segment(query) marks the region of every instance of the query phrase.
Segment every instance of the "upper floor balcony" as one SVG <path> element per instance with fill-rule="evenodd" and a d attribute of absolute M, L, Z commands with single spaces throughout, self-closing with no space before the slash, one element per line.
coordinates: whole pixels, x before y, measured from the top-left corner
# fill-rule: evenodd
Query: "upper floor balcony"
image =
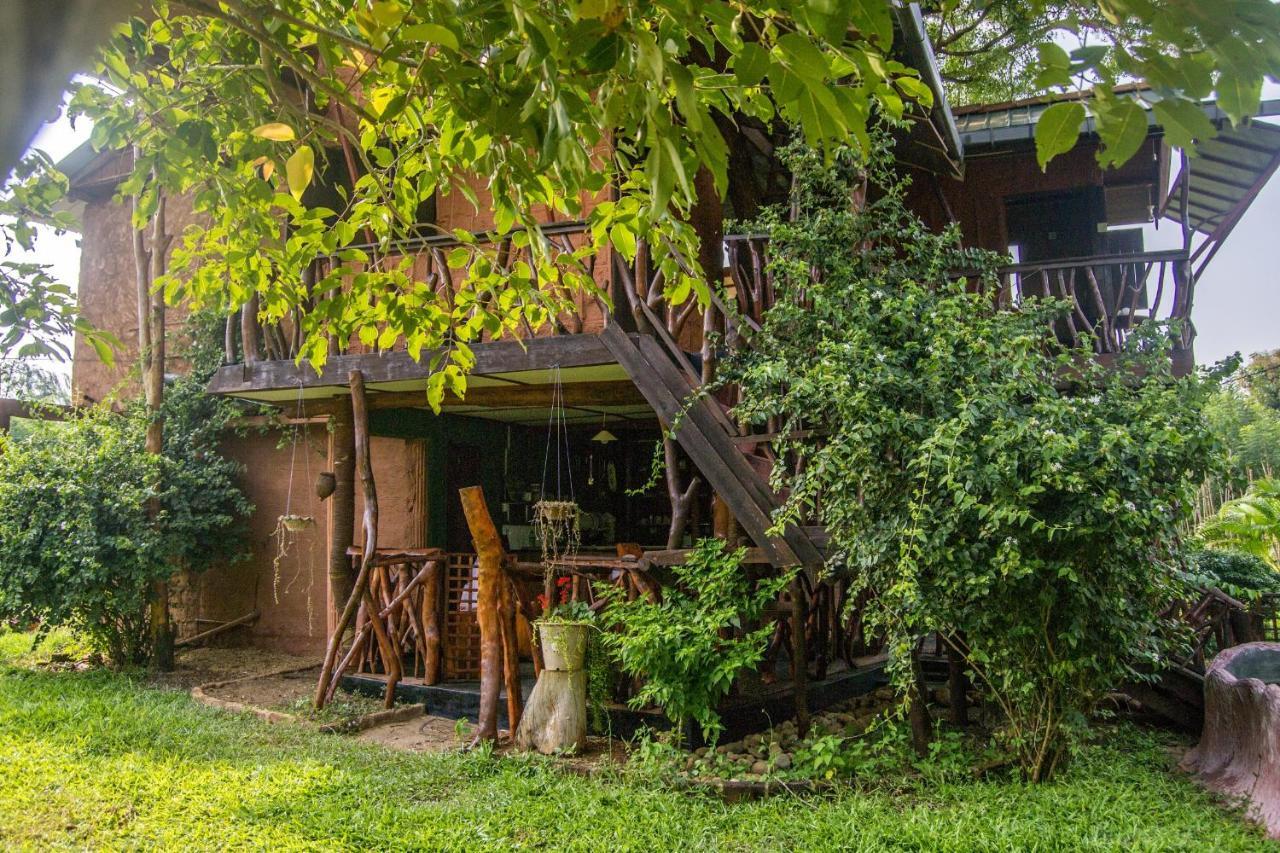
<path fill-rule="evenodd" d="M 703 308 L 691 293 L 678 304 L 670 304 L 659 260 L 649 246 L 640 245 L 633 263 L 610 251 L 607 258 L 589 256 L 584 267 L 599 292 L 565 291 L 559 294 L 573 305 L 537 329 L 525 320 L 515 334 L 524 340 L 598 333 L 608 322 L 617 322 L 626 331 L 659 336 L 671 349 L 690 353 L 692 369 L 709 376 L 717 354 L 711 343 L 719 339 L 731 346 L 760 326 L 778 296 L 769 268 L 769 240 L 761 235 L 729 235 L 723 242 L 724 271 L 708 305 Z M 1194 327 L 1190 320 L 1194 288 L 1191 260 L 1185 250 L 1100 255 L 1006 265 L 999 269 L 995 300 L 1000 307 L 1015 311 L 1029 298 L 1050 297 L 1066 301 L 1069 307 L 1054 324 L 1054 334 L 1064 345 L 1089 347 L 1104 361 L 1123 349 L 1126 340 L 1141 324 L 1174 322 L 1176 368 L 1191 370 Z M 450 311 L 456 307 L 467 267 L 450 262 L 450 254 L 463 243 L 448 235 L 428 237 L 401 244 L 376 262 L 395 268 L 408 259 L 407 275 L 428 287 Z M 295 360 L 303 338 L 296 314 L 270 326 L 257 323 L 243 313 L 227 323 L 226 363 Z M 530 262 L 528 246 L 509 235 L 476 234 L 475 240 L 490 247 L 502 275 Z M 556 252 L 571 254 L 586 243 L 586 226 L 579 221 L 545 225 L 542 233 Z M 335 258 L 320 258 L 311 274 L 318 279 L 345 262 Z M 331 352 L 365 353 L 374 349 L 355 340 Z M 482 330 L 476 340 L 487 343 L 495 335 Z M 540 287 L 565 288 L 560 282 L 548 282 Z M 405 349 L 403 338 L 389 348 Z"/>

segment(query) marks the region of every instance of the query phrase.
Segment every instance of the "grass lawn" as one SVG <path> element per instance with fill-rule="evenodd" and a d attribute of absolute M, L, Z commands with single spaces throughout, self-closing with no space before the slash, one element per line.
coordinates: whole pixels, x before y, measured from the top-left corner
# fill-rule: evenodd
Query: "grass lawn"
<path fill-rule="evenodd" d="M 1001 781 L 848 792 L 832 797 L 781 797 L 733 806 L 636 778 L 589 780 L 559 772 L 543 759 L 494 759 L 476 755 L 396 753 L 288 725 L 274 726 L 199 706 L 182 693 L 151 688 L 137 680 L 100 671 L 56 672 L 29 667 L 22 657 L 30 639 L 14 634 L 0 636 L 0 838 L 7 849 L 156 847 L 170 849 L 496 849 L 534 847 L 604 850 L 730 849 L 967 850 L 1268 850 L 1260 833 L 1216 806 L 1210 798 L 1171 771 L 1167 737 L 1123 726 L 1081 757 L 1060 780 L 1039 787 Z"/>

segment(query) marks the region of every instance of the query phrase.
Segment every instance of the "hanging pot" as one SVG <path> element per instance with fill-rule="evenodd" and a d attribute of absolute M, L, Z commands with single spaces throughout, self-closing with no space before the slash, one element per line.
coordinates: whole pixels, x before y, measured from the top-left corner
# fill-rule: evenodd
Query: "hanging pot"
<path fill-rule="evenodd" d="M 578 671 L 584 668 L 586 648 L 590 626 L 582 623 L 570 623 L 550 621 L 537 622 L 538 635 L 543 653 L 544 668 L 551 671 Z"/>
<path fill-rule="evenodd" d="M 336 489 L 336 477 L 334 473 L 326 471 L 318 474 L 315 484 L 315 494 L 322 500 L 326 499 L 332 495 Z"/>
<path fill-rule="evenodd" d="M 534 509 L 539 519 L 546 523 L 552 523 L 569 521 L 576 517 L 579 511 L 578 505 L 572 501 L 549 501 L 543 500 L 534 504 Z"/>
<path fill-rule="evenodd" d="M 289 515 L 283 515 L 279 517 L 279 523 L 287 530 L 293 532 L 298 532 L 313 526 L 316 522 L 312 516 L 306 516 L 291 514 Z"/>

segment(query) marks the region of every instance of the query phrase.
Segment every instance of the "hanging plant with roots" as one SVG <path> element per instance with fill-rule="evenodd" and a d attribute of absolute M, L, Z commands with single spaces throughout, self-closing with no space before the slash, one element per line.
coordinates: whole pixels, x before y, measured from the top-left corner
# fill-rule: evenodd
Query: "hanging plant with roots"
<path fill-rule="evenodd" d="M 556 563 L 577 554 L 581 539 L 580 521 L 581 511 L 575 499 L 567 422 L 566 422 L 562 382 L 559 366 L 553 369 L 553 396 L 548 426 L 540 500 L 533 505 L 533 521 L 534 534 L 540 543 L 544 578 L 544 593 L 549 607 L 554 607 L 555 591 Z M 549 494 L 554 482 L 554 498 Z M 551 611 L 544 609 L 544 616 Z"/>
<path fill-rule="evenodd" d="M 779 297 L 750 349 L 721 375 L 743 387 L 736 415 L 758 424 L 777 418 L 784 447 L 800 464 L 775 473 L 775 486 L 789 494 L 780 519 L 797 523 L 817 515 L 830 533 L 834 561 L 849 573 L 852 601 L 864 589 L 874 591 L 865 621 L 890 636 L 895 679 L 909 693 L 912 651 L 920 635 L 935 630 L 958 648 L 967 669 L 1001 710 L 1000 740 L 1029 780 L 1045 779 L 1067 758 L 1097 701 L 1118 684 L 1167 660 L 1159 611 L 1181 592 L 1176 574 L 1178 530 L 1213 462 L 1215 445 L 1200 410 L 1214 383 L 1198 376 L 1172 377 L 1168 327 L 1143 323 L 1111 370 L 1097 365 L 1090 350 L 1072 350 L 1053 338 L 1053 322 L 1066 306 L 1057 300 L 1029 300 L 1016 311 L 997 311 L 989 294 L 998 257 L 961 248 L 957 229 L 933 233 L 905 207 L 905 183 L 892 172 L 887 136 L 879 135 L 880 154 L 864 169 L 848 156 L 831 163 L 801 147 L 787 153 L 796 181 L 792 209 L 768 214 L 749 230 L 770 235 L 770 271 Z M 858 206 L 864 180 L 871 184 L 870 202 Z"/>

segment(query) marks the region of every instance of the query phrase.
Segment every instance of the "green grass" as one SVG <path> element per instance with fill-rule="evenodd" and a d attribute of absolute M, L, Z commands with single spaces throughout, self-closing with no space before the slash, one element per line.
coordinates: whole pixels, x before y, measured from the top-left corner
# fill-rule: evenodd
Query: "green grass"
<path fill-rule="evenodd" d="M 504 849 L 519 846 L 601 850 L 627 849 L 1070 850 L 1266 850 L 1263 837 L 1169 769 L 1168 738 L 1123 726 L 1081 757 L 1059 781 L 1039 786 L 1000 781 L 844 793 L 828 797 L 784 797 L 733 806 L 636 778 L 590 780 L 562 773 L 542 759 L 400 754 L 296 726 L 272 725 L 198 706 L 182 693 L 152 689 L 137 679 L 102 671 L 50 672 L 16 661 L 29 649 L 29 638 L 0 635 L 0 835 L 6 849 L 88 848 L 243 849 Z"/>

